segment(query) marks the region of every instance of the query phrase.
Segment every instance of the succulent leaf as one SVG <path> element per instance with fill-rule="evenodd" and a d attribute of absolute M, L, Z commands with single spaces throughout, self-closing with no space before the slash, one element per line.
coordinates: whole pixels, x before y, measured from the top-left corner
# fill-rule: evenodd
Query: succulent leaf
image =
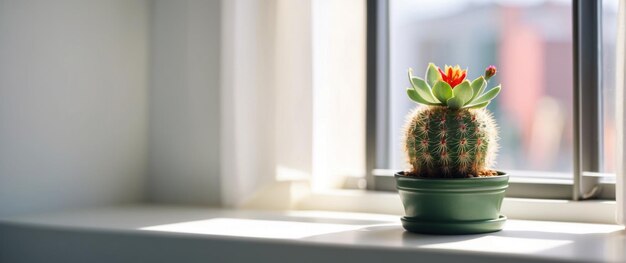
<path fill-rule="evenodd" d="M 406 92 L 410 99 L 418 103 L 420 103 L 426 105 L 439 105 L 439 103 L 429 102 L 431 101 L 426 100 L 420 96 L 418 92 L 413 88 L 407 88 Z"/>
<path fill-rule="evenodd" d="M 476 105 L 481 104 L 487 102 L 489 102 L 496 97 L 499 93 L 501 89 L 500 85 L 499 85 L 488 91 L 470 103 L 473 105 Z"/>
<path fill-rule="evenodd" d="M 472 99 L 473 95 L 473 91 L 470 82 L 466 80 L 464 80 L 461 84 L 457 85 L 453 90 L 454 96 L 456 98 L 458 98 L 458 100 L 461 104 L 461 106 L 465 105 Z"/>
<path fill-rule="evenodd" d="M 479 97 L 486 87 L 487 83 L 483 76 L 481 76 L 472 81 L 471 85 L 473 90 L 473 94 L 472 99 L 467 103 L 470 103 L 475 99 Z"/>
<path fill-rule="evenodd" d="M 464 103 L 463 104 L 463 99 L 460 97 L 455 96 L 447 100 L 447 104 L 449 108 L 454 109 L 458 109 L 462 108 Z"/>
<path fill-rule="evenodd" d="M 445 105 L 447 105 L 447 101 L 451 98 L 453 97 L 453 91 L 450 85 L 447 83 L 443 81 L 436 81 L 433 87 L 432 91 L 434 96 L 441 102 Z"/>
<path fill-rule="evenodd" d="M 417 77 L 411 77 L 411 83 L 416 92 L 425 100 L 429 102 L 431 104 L 438 104 L 438 102 L 433 95 L 430 88 L 427 83 L 423 80 Z"/>
<path fill-rule="evenodd" d="M 429 63 L 428 67 L 427 68 L 426 75 L 425 77 L 428 83 L 431 87 L 433 87 L 437 81 L 441 80 L 441 76 L 437 68 L 434 63 Z"/>
<path fill-rule="evenodd" d="M 466 107 L 468 109 L 478 109 L 483 108 L 489 105 L 487 104 L 490 104 L 490 101 L 486 101 L 488 102 L 484 102 L 479 104 L 473 104 Z"/>

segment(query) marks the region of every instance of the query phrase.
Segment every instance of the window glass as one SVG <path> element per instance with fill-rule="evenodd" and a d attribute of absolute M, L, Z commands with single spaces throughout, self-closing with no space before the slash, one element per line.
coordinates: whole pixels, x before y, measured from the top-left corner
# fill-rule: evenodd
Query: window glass
<path fill-rule="evenodd" d="M 497 65 L 499 74 L 491 80 L 489 88 L 500 82 L 504 88 L 498 98 L 489 105 L 488 109 L 493 112 L 500 127 L 500 147 L 496 167 L 503 170 L 547 171 L 571 175 L 573 168 L 573 157 L 572 62 L 572 20 L 571 1 L 487 0 L 446 0 L 389 0 L 390 29 L 389 56 L 389 136 L 388 140 L 389 160 L 388 169 L 405 169 L 401 142 L 401 130 L 406 114 L 417 105 L 408 99 L 404 90 L 410 85 L 405 74 L 408 67 L 414 68 L 416 73 L 422 75 L 428 63 L 433 62 L 439 66 L 456 64 L 469 69 L 468 78 L 473 79 L 482 74 L 486 66 Z"/>
<path fill-rule="evenodd" d="M 613 174 L 615 173 L 616 136 L 615 131 L 615 108 L 616 102 L 615 98 L 616 71 L 615 73 L 616 53 L 617 21 L 618 0 L 603 0 L 602 27 L 603 73 L 602 94 L 601 92 L 602 103 L 603 139 L 604 143 L 602 163 L 602 172 Z M 615 177 L 613 175 L 608 177 Z"/>

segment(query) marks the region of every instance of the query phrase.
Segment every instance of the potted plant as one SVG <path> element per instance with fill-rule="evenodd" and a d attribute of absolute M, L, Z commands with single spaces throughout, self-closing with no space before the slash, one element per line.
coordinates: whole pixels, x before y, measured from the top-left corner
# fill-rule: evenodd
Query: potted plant
<path fill-rule="evenodd" d="M 426 71 L 425 80 L 415 76 L 409 68 L 409 78 L 412 88 L 406 89 L 410 99 L 420 104 L 408 115 L 404 131 L 403 143 L 409 170 L 395 174 L 398 191 L 405 209 L 406 216 L 402 218 L 403 227 L 410 232 L 437 234 L 466 234 L 492 232 L 501 230 L 507 217 L 500 214 L 500 210 L 505 191 L 508 186 L 508 176 L 504 173 L 491 169 L 497 149 L 497 128 L 492 115 L 485 107 L 497 96 L 501 89 L 500 85 L 486 91 L 488 80 L 496 74 L 496 67 L 490 66 L 485 70 L 485 74 L 470 82 L 466 78 L 468 70 L 462 70 L 459 66 L 440 68 L 430 62 Z"/>

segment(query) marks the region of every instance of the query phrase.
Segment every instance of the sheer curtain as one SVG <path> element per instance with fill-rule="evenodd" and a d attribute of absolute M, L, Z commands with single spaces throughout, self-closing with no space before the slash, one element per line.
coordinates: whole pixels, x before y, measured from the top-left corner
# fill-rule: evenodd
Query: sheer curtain
<path fill-rule="evenodd" d="M 222 48 L 221 131 L 221 195 L 224 205 L 232 207 L 259 206 L 284 209 L 293 207 L 298 198 L 306 195 L 311 188 L 325 188 L 340 187 L 346 176 L 364 176 L 365 165 L 365 0 L 233 0 L 223 2 Z"/>
<path fill-rule="evenodd" d="M 232 207 L 243 206 L 264 192 L 279 191 L 275 187 L 279 181 L 307 179 L 311 175 L 312 157 L 312 90 L 311 9 L 310 0 L 223 0 L 221 100 L 221 187 L 223 205 Z M 285 193 L 276 195 L 275 203 L 290 199 L 288 188 Z"/>

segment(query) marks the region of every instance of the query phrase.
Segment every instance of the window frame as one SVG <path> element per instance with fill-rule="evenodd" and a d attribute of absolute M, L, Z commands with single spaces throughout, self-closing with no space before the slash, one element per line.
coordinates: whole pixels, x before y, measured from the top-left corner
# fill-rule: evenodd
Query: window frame
<path fill-rule="evenodd" d="M 372 172 L 382 164 L 387 162 L 387 158 L 386 154 L 376 154 L 379 152 L 388 152 L 387 145 L 380 137 L 387 137 L 387 129 L 388 121 L 386 117 L 388 114 L 388 93 L 384 88 L 389 81 L 388 74 L 389 66 L 388 51 L 388 41 L 389 37 L 388 22 L 388 0 L 367 0 L 366 7 L 366 181 L 368 190 L 381 190 L 376 187 L 376 177 Z"/>
<path fill-rule="evenodd" d="M 595 199 L 615 200 L 615 182 L 603 180 L 607 175 L 599 173 L 602 154 L 602 100 L 602 49 L 601 24 L 602 1 L 572 0 L 572 27 L 574 95 L 574 171 L 572 176 L 557 178 L 549 173 L 530 171 L 506 171 L 516 175 L 511 177 L 507 197 L 578 200 Z M 395 191 L 394 171 L 385 169 L 376 169 L 385 166 L 389 163 L 387 159 L 388 146 L 385 138 L 388 138 L 389 76 L 389 0 L 367 0 L 366 8 L 367 26 L 367 42 L 366 53 L 367 57 L 366 132 L 366 178 L 368 190 L 387 191 Z M 585 97 L 585 103 L 581 102 Z"/>

